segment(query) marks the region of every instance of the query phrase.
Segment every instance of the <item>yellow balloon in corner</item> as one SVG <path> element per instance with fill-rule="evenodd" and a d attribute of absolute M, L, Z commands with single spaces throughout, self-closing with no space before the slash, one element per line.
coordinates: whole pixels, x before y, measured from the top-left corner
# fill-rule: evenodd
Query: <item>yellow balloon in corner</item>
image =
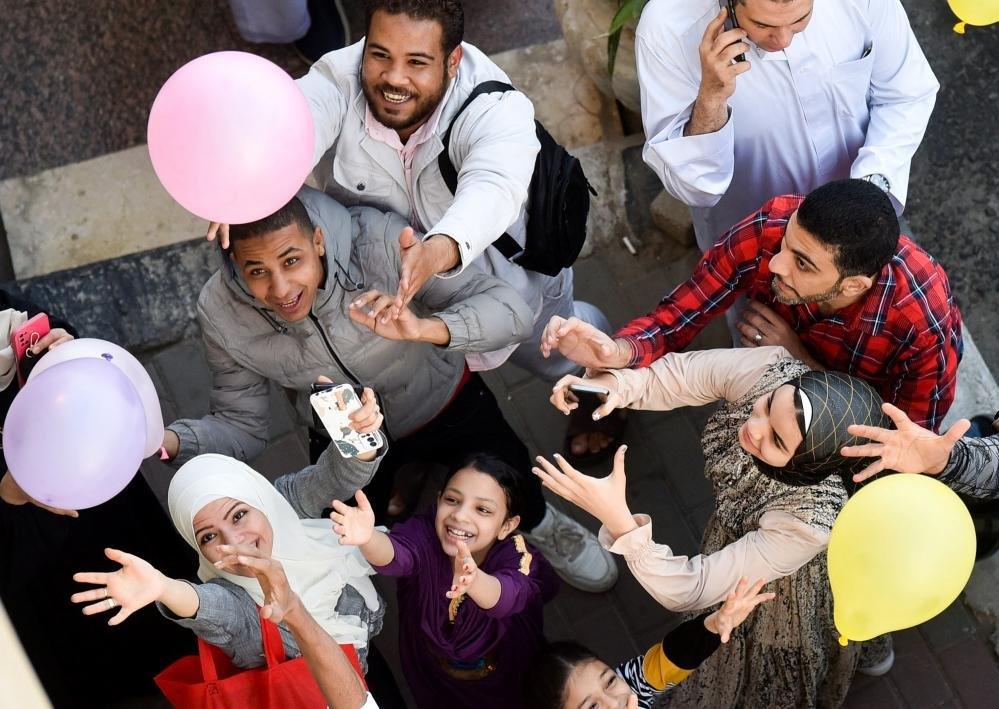
<path fill-rule="evenodd" d="M 999 21 L 999 0 L 947 0 L 949 5 L 953 12 L 961 21 L 954 26 L 954 31 L 964 35 L 966 24 L 985 26 Z"/>
<path fill-rule="evenodd" d="M 828 549 L 828 571 L 834 599 L 834 620 L 842 643 L 867 640 L 885 633 L 914 626 L 933 618 L 953 602 L 967 583 L 975 561 L 976 539 L 971 516 L 958 496 L 942 483 L 924 475 L 896 474 L 882 478 L 860 489 L 845 505 L 832 528 Z"/>

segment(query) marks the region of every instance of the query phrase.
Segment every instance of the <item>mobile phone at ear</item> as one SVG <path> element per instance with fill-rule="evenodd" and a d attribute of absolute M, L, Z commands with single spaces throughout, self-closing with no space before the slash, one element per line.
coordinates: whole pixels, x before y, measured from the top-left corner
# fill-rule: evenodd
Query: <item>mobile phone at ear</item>
<path fill-rule="evenodd" d="M 727 10 L 727 14 L 724 27 L 725 30 L 736 29 L 740 29 L 736 15 L 735 8 L 736 3 L 735 0 L 726 0 Z M 746 62 L 746 55 L 742 53 L 737 55 L 734 59 L 737 62 Z"/>
<path fill-rule="evenodd" d="M 28 320 L 22 325 L 11 333 L 11 345 L 14 355 L 19 384 L 23 387 L 31 370 L 42 354 L 34 354 L 28 351 L 50 332 L 50 323 L 48 317 L 45 313 L 40 313 Z"/>

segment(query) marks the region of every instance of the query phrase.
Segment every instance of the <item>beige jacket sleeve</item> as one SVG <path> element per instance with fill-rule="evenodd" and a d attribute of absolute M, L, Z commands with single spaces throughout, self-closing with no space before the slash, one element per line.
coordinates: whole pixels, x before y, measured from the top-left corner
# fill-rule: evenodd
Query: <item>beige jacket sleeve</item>
<path fill-rule="evenodd" d="M 761 516 L 758 528 L 713 554 L 688 557 L 674 555 L 669 546 L 653 542 L 650 516 L 636 514 L 634 518 L 639 527 L 613 541 L 607 529 L 601 526 L 598 537 L 602 545 L 611 552 L 623 555 L 632 574 L 652 597 L 669 610 L 682 611 L 706 608 L 723 601 L 743 576 L 754 582 L 762 578 L 767 582 L 794 573 L 826 548 L 830 534 L 806 524 L 791 514 L 781 511 L 768 511 Z"/>
<path fill-rule="evenodd" d="M 734 401 L 744 397 L 760 379 L 768 367 L 781 359 L 791 356 L 784 347 L 768 347 L 719 349 L 667 354 L 647 368 L 614 370 L 607 372 L 615 378 L 622 401 L 621 407 L 650 410 L 669 410 L 684 406 L 698 406 L 722 399 Z"/>

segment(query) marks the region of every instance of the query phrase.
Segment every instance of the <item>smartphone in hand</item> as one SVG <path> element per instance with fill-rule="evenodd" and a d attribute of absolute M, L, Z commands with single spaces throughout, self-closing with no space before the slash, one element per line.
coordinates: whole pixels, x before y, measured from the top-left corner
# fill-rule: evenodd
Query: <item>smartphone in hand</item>
<path fill-rule="evenodd" d="M 362 407 L 358 392 L 349 384 L 315 384 L 309 402 L 343 458 L 351 458 L 382 447 L 383 441 L 380 432 L 360 433 L 352 429 L 350 425 L 349 415 Z"/>
<path fill-rule="evenodd" d="M 50 323 L 46 313 L 40 313 L 28 320 L 22 325 L 11 333 L 11 346 L 13 350 L 19 384 L 23 387 L 31 370 L 37 362 L 41 355 L 30 352 L 30 348 L 37 344 L 41 339 L 50 332 Z"/>
<path fill-rule="evenodd" d="M 727 8 L 727 13 L 724 30 L 739 29 L 738 21 L 736 16 L 735 7 L 736 3 L 735 0 L 726 0 Z M 733 58 L 737 62 L 746 62 L 746 55 L 742 53 Z"/>
<path fill-rule="evenodd" d="M 570 384 L 568 388 L 578 403 L 580 411 L 584 412 L 590 415 L 600 406 L 603 404 L 609 394 L 609 390 L 602 386 L 589 384 Z"/>

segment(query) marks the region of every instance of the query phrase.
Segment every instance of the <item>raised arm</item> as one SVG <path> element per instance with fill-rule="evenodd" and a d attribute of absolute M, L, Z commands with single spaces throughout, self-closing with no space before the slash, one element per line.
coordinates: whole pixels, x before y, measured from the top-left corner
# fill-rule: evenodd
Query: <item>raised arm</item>
<path fill-rule="evenodd" d="M 455 122 L 451 133 L 449 156 L 458 173 L 457 186 L 453 201 L 441 219 L 426 231 L 429 239 L 436 235 L 447 235 L 458 247 L 458 261 L 452 265 L 453 272 L 441 274 L 447 276 L 464 270 L 497 238 L 516 221 L 525 205 L 540 144 L 536 135 L 533 103 L 523 94 L 516 91 L 481 95 L 474 100 Z"/>
<path fill-rule="evenodd" d="M 742 30 L 724 30 L 724 10 L 712 19 L 707 26 L 698 49 L 698 56 L 692 64 L 687 50 L 679 39 L 668 32 L 666 24 L 654 5 L 644 13 L 636 34 L 636 59 L 641 95 L 642 120 L 647 138 L 642 157 L 658 176 L 669 193 L 690 206 L 712 207 L 728 189 L 734 170 L 734 129 L 728 101 L 734 92 L 738 75 L 750 69 L 750 62 L 732 63 L 732 57 L 749 49 L 747 44 L 737 41 L 746 35 Z"/>
<path fill-rule="evenodd" d="M 315 465 L 311 465 L 298 472 L 279 477 L 274 482 L 274 486 L 289 502 L 300 518 L 314 519 L 319 517 L 332 500 L 344 500 L 350 498 L 373 478 L 388 448 L 387 442 L 377 451 L 371 451 L 356 457 L 344 458 L 332 442 L 320 456 Z M 362 433 L 377 431 L 381 426 L 383 419 L 373 389 L 365 388 L 362 394 L 362 407 L 350 415 L 351 428 Z"/>
<path fill-rule="evenodd" d="M 669 546 L 652 541 L 651 519 L 646 515 L 635 515 L 635 529 L 615 539 L 605 526 L 601 529 L 598 537 L 606 549 L 623 555 L 633 575 L 651 596 L 669 610 L 682 611 L 707 608 L 723 600 L 736 586 L 742 577 L 756 578 L 767 582 L 792 574 L 825 550 L 830 535 L 783 511 L 768 511 L 761 516 L 758 528 L 713 554 L 688 557 L 674 555 Z"/>
<path fill-rule="evenodd" d="M 911 160 L 923 137 L 934 106 L 939 85 L 912 31 L 900 0 L 867 1 L 867 12 L 871 22 L 873 63 L 869 103 L 870 118 L 865 141 L 851 167 L 851 177 L 861 178 L 871 174 L 883 174 L 890 182 L 890 193 L 897 211 L 901 212 L 906 200 Z"/>

